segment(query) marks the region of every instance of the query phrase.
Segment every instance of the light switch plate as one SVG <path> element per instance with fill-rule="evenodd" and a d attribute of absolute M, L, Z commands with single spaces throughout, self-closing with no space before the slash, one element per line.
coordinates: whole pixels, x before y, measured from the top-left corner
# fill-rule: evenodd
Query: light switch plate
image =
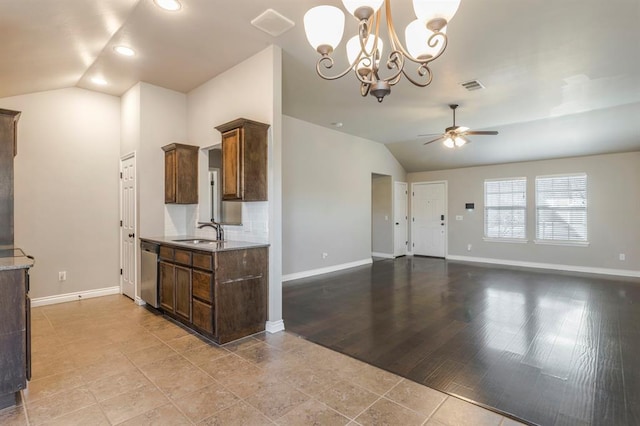
<path fill-rule="evenodd" d="M 457 221 L 461 221 L 463 220 L 463 216 L 461 215 L 456 215 L 456 219 Z"/>

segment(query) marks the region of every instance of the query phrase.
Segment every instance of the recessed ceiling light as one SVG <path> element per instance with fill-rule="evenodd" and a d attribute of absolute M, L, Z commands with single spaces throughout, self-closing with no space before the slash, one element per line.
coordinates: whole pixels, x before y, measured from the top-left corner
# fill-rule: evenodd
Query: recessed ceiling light
<path fill-rule="evenodd" d="M 94 83 L 102 86 L 107 85 L 107 81 L 105 79 L 98 77 L 94 77 L 90 80 Z"/>
<path fill-rule="evenodd" d="M 331 124 L 333 127 L 340 128 L 344 125 L 343 124 L 342 122 L 332 122 Z"/>
<path fill-rule="evenodd" d="M 159 7 L 165 10 L 170 11 L 177 11 L 181 9 L 181 5 L 179 1 L 177 0 L 154 0 L 154 3 Z"/>
<path fill-rule="evenodd" d="M 126 46 L 121 45 L 119 46 L 114 47 L 114 51 L 121 55 L 132 57 L 130 56 L 135 56 L 136 52 L 131 48 Z"/>

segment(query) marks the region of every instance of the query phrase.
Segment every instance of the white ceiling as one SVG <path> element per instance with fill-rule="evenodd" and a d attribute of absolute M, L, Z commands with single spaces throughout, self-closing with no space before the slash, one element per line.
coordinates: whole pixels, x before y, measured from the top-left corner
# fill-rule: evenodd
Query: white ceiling
<path fill-rule="evenodd" d="M 139 80 L 186 93 L 272 43 L 283 48 L 283 113 L 330 128 L 332 121 L 345 123 L 339 130 L 385 144 L 409 172 L 475 165 L 640 150 L 640 24 L 640 2 L 636 0 L 462 0 L 459 11 L 448 27 L 449 48 L 433 65 L 434 82 L 421 90 L 402 80 L 381 105 L 372 97 L 362 98 L 353 75 L 328 83 L 315 74 L 316 53 L 306 42 L 302 21 L 305 11 L 321 2 L 340 6 L 342 1 L 280 0 L 182 0 L 183 8 L 178 13 L 157 9 L 152 0 L 3 0 L 0 4 L 0 56 L 0 97 L 74 86 L 120 95 Z M 473 143 L 455 151 L 436 143 L 424 147 L 418 134 L 439 132 L 452 123 L 448 103 L 459 103 L 457 123 L 475 129 L 499 130 L 500 136 L 473 136 Z M 250 25 L 251 20 L 270 7 L 297 23 L 293 29 L 275 39 Z M 412 17 L 410 0 L 394 0 L 392 7 L 399 34 Z M 132 46 L 139 54 L 131 59 L 118 56 L 112 48 L 120 43 Z M 487 88 L 469 93 L 460 87 L 460 82 L 478 78 Z M 355 34 L 356 22 L 348 17 L 345 39 Z M 336 50 L 336 69 L 344 63 L 344 44 Z M 103 76 L 110 84 L 101 88 L 90 81 L 93 76 Z"/>

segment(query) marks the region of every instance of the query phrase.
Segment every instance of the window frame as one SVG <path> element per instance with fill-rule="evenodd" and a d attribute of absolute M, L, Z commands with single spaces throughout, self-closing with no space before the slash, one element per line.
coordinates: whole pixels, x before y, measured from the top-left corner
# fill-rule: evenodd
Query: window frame
<path fill-rule="evenodd" d="M 589 246 L 589 190 L 589 182 L 587 172 L 577 172 L 575 173 L 571 173 L 547 175 L 540 175 L 535 177 L 534 181 L 535 203 L 534 207 L 535 211 L 535 236 L 534 243 L 537 244 L 586 247 Z M 584 178 L 585 182 L 585 187 L 584 191 L 585 197 L 585 204 L 584 209 L 579 210 L 584 210 L 585 222 L 584 220 L 585 232 L 585 240 L 571 240 L 547 239 L 539 238 L 540 221 L 539 206 L 539 201 L 538 180 L 541 179 L 566 178 L 570 178 L 573 177 L 577 177 Z"/>
<path fill-rule="evenodd" d="M 523 243 L 527 243 L 528 241 L 527 237 L 528 203 L 527 197 L 528 187 L 527 176 L 519 176 L 517 177 L 497 178 L 485 179 L 483 183 L 484 210 L 483 225 L 483 240 L 489 242 Z M 490 207 L 487 206 L 487 183 L 492 182 L 503 182 L 507 181 L 524 181 L 524 206 L 500 206 L 503 207 L 514 209 L 522 209 L 524 216 L 523 227 L 524 233 L 524 237 L 510 237 L 502 236 L 498 237 L 492 236 L 488 236 L 488 217 L 487 217 Z"/>

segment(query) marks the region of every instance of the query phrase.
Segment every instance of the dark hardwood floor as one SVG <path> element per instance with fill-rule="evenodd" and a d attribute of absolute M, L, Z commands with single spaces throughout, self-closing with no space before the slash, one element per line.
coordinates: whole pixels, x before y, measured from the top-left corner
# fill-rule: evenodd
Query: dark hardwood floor
<path fill-rule="evenodd" d="M 283 290 L 283 316 L 288 330 L 320 344 L 431 387 L 539 425 L 640 425 L 640 279 L 603 276 L 447 261 L 441 259 L 407 257 L 375 262 L 371 265 L 285 283 Z"/>

